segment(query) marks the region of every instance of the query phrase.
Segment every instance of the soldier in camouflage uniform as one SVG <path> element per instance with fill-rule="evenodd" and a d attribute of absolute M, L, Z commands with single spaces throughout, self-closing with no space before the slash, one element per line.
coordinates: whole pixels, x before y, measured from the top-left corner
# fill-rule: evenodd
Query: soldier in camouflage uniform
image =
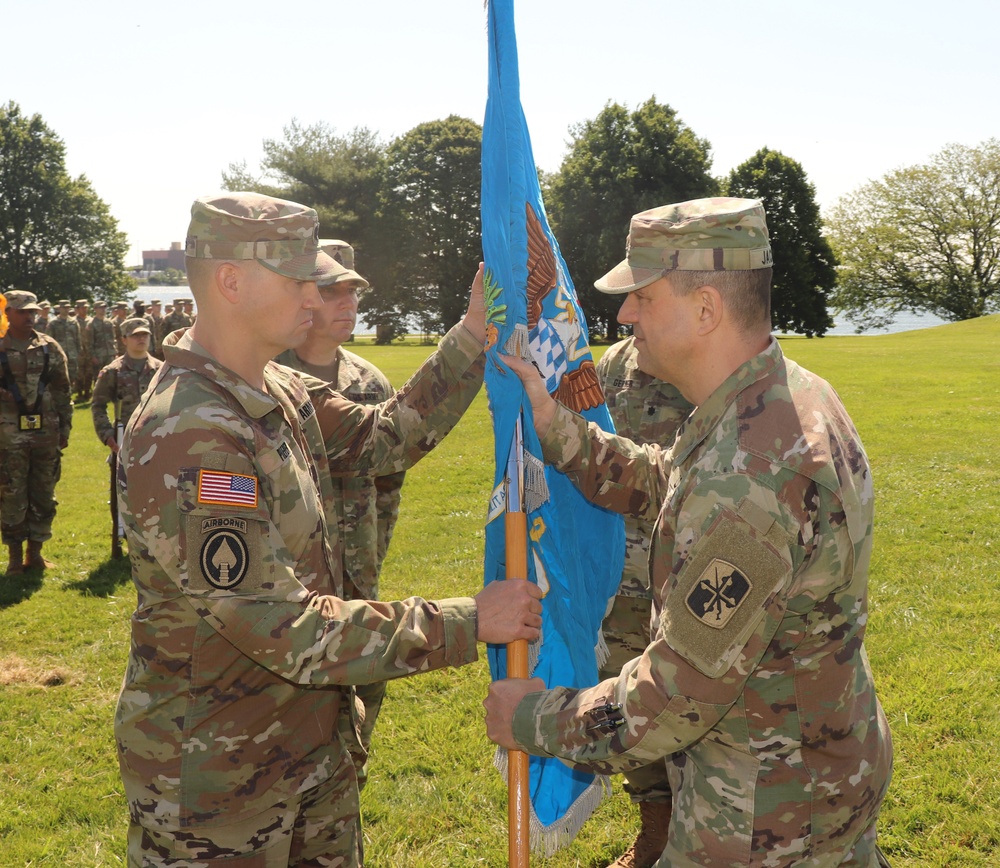
<path fill-rule="evenodd" d="M 541 591 L 527 581 L 494 582 L 474 599 L 390 602 L 345 601 L 333 476 L 398 472 L 417 460 L 456 422 L 482 385 L 485 321 L 480 272 L 468 313 L 406 386 L 384 405 L 363 408 L 329 386 L 267 360 L 301 343 L 322 300 L 315 284 L 344 270 L 317 247 L 318 219 L 313 209 L 249 192 L 195 200 L 186 245 L 190 285 L 198 300 L 199 318 L 192 330 L 171 334 L 164 347 L 166 358 L 126 430 L 120 457 L 120 499 L 138 595 L 129 662 L 116 714 L 116 742 L 130 811 L 129 866 L 361 865 L 362 857 L 356 766 L 360 704 L 349 687 L 476 660 L 476 641 L 505 642 L 538 636 Z"/>
<path fill-rule="evenodd" d="M 114 324 L 106 318 L 107 305 L 104 301 L 94 303 L 94 315 L 88 326 L 88 341 L 91 351 L 91 361 L 94 370 L 99 371 L 112 361 L 117 356 Z"/>
<path fill-rule="evenodd" d="M 8 575 L 21 573 L 25 568 L 42 569 L 53 566 L 42 555 L 43 543 L 51 538 L 57 503 L 53 494 L 61 473 L 61 456 L 68 443 L 72 420 L 70 385 L 65 356 L 57 341 L 33 329 L 35 313 L 40 310 L 35 295 L 29 292 L 10 290 L 6 294 L 9 329 L 0 340 L 0 520 L 3 541 L 9 552 Z"/>
<path fill-rule="evenodd" d="M 150 303 L 149 310 L 145 313 L 151 329 L 150 344 L 150 355 L 162 360 L 162 353 L 160 349 L 159 339 L 163 317 L 161 299 L 153 299 Z"/>
<path fill-rule="evenodd" d="M 395 392 L 386 376 L 374 365 L 341 346 L 351 337 L 356 323 L 359 294 L 370 286 L 354 269 L 354 248 L 340 240 L 320 240 L 320 248 L 344 267 L 344 271 L 319 287 L 325 304 L 314 313 L 313 323 L 304 342 L 298 347 L 279 354 L 276 361 L 335 386 L 338 392 L 356 403 L 372 406 L 388 400 Z M 333 479 L 334 506 L 343 543 L 342 548 L 345 599 L 379 600 L 379 574 L 398 516 L 401 489 L 406 473 L 401 472 L 377 477 L 361 476 Z M 368 753 L 372 734 L 385 693 L 385 681 L 356 687 L 356 691 L 365 708 L 364 722 L 361 729 L 362 745 Z M 367 782 L 367 766 L 358 769 L 359 789 Z"/>
<path fill-rule="evenodd" d="M 692 406 L 673 385 L 662 381 L 640 369 L 633 336 L 609 348 L 598 363 L 597 370 L 616 432 L 637 442 L 655 444 L 665 449 L 671 445 L 681 423 L 691 412 Z M 625 515 L 626 551 L 621 583 L 602 624 L 602 633 L 610 655 L 598 673 L 601 680 L 617 677 L 625 664 L 642 653 L 651 640 L 650 627 L 652 604 L 648 559 L 653 522 Z M 655 863 L 666 844 L 672 801 L 664 763 L 658 762 L 624 772 L 626 793 L 639 805 L 641 827 L 636 841 L 610 868 L 648 868 Z"/>
<path fill-rule="evenodd" d="M 121 327 L 125 320 L 129 318 L 130 313 L 128 305 L 125 301 L 115 302 L 112 312 L 111 324 L 114 332 L 115 344 L 115 356 L 123 355 L 125 351 L 124 335 L 122 334 Z"/>
<path fill-rule="evenodd" d="M 100 441 L 117 453 L 119 449 L 115 422 L 126 424 L 138 405 L 142 396 L 162 363 L 148 354 L 150 331 L 147 321 L 143 318 L 130 318 L 123 323 L 122 328 L 126 346 L 126 354 L 115 359 L 100 371 L 94 388 L 91 409 L 95 430 Z M 115 408 L 115 421 L 110 418 L 108 409 L 109 404 Z"/>
<path fill-rule="evenodd" d="M 79 362 L 82 346 L 82 341 L 78 324 L 76 318 L 72 314 L 69 300 L 64 299 L 58 302 L 58 315 L 49 322 L 47 330 L 48 335 L 58 342 L 66 357 L 68 370 L 71 384 L 77 384 Z"/>
<path fill-rule="evenodd" d="M 172 311 L 163 317 L 160 326 L 161 330 L 157 338 L 158 345 L 162 346 L 169 334 L 176 330 L 190 327 L 192 324 L 190 319 L 183 313 L 183 298 L 175 298 L 173 301 L 173 307 Z"/>
<path fill-rule="evenodd" d="M 90 400 L 93 382 L 96 372 L 93 368 L 89 326 L 92 318 L 88 316 L 89 300 L 84 298 L 75 301 L 75 318 L 80 332 L 80 353 L 75 388 L 78 398 L 82 401 Z"/>
<path fill-rule="evenodd" d="M 660 866 L 876 866 L 876 821 L 891 775 L 891 738 L 875 690 L 863 642 L 867 617 L 867 576 L 872 547 L 873 491 L 868 461 L 854 426 L 830 385 L 787 359 L 770 333 L 770 253 L 762 205 L 756 200 L 718 198 L 653 209 L 632 218 L 627 259 L 594 285 L 603 292 L 626 293 L 618 321 L 633 325 L 641 368 L 676 386 L 695 407 L 668 451 L 601 432 L 550 399 L 532 366 L 513 360 L 528 389 L 546 457 L 572 476 L 589 498 L 608 508 L 656 523 L 649 546 L 656 632 L 643 654 L 625 665 L 620 676 L 588 689 L 546 689 L 538 680 L 496 682 L 486 702 L 488 733 L 501 746 L 559 758 L 589 772 L 612 773 L 662 761 L 673 793 L 671 824 Z"/>
<path fill-rule="evenodd" d="M 42 300 L 38 303 L 40 308 L 34 319 L 34 329 L 40 333 L 47 333 L 47 329 L 49 321 L 49 314 L 51 306 L 50 302 Z"/>

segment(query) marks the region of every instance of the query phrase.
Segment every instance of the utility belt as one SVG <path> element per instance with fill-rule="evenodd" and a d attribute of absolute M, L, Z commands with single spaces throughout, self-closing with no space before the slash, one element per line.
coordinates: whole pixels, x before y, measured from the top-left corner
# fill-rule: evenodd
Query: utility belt
<path fill-rule="evenodd" d="M 40 431 L 44 428 L 41 410 L 45 390 L 48 383 L 49 367 L 49 349 L 48 345 L 43 344 L 44 363 L 42 372 L 39 378 L 36 401 L 33 407 L 29 410 L 23 397 L 20 392 L 15 378 L 11 370 L 6 350 L 0 350 L 0 364 L 3 374 L 3 386 L 13 397 L 18 408 L 18 430 L 23 431 Z"/>

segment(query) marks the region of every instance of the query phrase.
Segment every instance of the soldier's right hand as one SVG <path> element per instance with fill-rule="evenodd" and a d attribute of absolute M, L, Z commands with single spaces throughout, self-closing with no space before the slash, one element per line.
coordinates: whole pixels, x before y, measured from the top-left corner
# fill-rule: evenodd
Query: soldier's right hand
<path fill-rule="evenodd" d="M 521 380 L 532 407 L 532 412 L 535 430 L 539 437 L 543 437 L 550 426 L 555 414 L 557 402 L 549 393 L 546 388 L 545 382 L 536 366 L 532 363 L 517 357 L 503 355 L 502 359 L 514 372 Z"/>
<path fill-rule="evenodd" d="M 532 641 L 538 638 L 542 621 L 541 590 L 534 583 L 521 579 L 491 581 L 475 598 L 477 606 L 477 640 L 488 643 L 504 644 L 520 639 Z"/>

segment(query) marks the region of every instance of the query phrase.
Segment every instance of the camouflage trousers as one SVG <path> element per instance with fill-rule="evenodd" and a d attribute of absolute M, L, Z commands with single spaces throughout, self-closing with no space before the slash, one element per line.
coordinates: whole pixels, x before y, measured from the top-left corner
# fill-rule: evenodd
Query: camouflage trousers
<path fill-rule="evenodd" d="M 175 831 L 145 828 L 131 819 L 128 834 L 128 868 L 301 868 L 356 868 L 364 864 L 356 767 L 359 757 L 348 747 L 352 742 L 356 745 L 356 732 L 346 731 L 353 725 L 350 716 L 342 713 L 339 717 L 341 733 L 337 740 L 341 748 L 337 769 L 329 779 L 293 799 L 277 803 L 265 812 L 236 823 L 196 827 Z"/>
<path fill-rule="evenodd" d="M 28 540 L 44 542 L 51 538 L 57 503 L 54 494 L 57 483 L 61 475 L 61 452 L 51 433 L 19 433 L 10 435 L 7 448 L 0 452 L 0 526 L 4 545 Z"/>
<path fill-rule="evenodd" d="M 650 624 L 652 604 L 650 592 L 628 588 L 623 584 L 602 624 L 602 633 L 610 655 L 600 670 L 599 676 L 601 680 L 617 677 L 626 663 L 642 654 L 650 640 Z M 669 758 L 665 756 L 662 760 L 623 773 L 625 790 L 634 802 L 655 802 L 668 803 L 672 801 L 671 787 L 667 779 L 666 763 Z"/>

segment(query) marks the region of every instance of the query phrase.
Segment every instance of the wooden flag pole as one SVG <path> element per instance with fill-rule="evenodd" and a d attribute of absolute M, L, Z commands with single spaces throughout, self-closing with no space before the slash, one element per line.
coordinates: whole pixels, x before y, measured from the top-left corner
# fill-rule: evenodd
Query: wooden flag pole
<path fill-rule="evenodd" d="M 522 420 L 519 415 L 516 424 L 506 475 L 505 554 L 506 563 L 505 578 L 527 579 L 527 516 L 523 504 L 524 465 Z M 527 753 L 520 751 L 508 751 L 508 814 L 509 868 L 529 868 L 530 801 L 529 792 L 529 759 Z M 528 679 L 528 644 L 526 640 L 518 640 L 507 645 L 507 677 Z"/>

